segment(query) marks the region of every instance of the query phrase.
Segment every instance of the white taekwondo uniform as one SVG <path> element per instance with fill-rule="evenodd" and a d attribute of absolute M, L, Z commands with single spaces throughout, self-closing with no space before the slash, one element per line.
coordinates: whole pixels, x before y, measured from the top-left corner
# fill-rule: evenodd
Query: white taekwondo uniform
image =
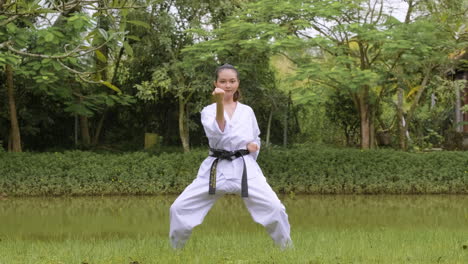
<path fill-rule="evenodd" d="M 217 165 L 216 176 L 216 192 L 213 196 L 208 194 L 211 165 L 216 158 L 209 155 L 202 163 L 199 169 L 197 177 L 174 202 L 170 209 L 170 240 L 173 248 L 182 248 L 188 240 L 193 228 L 200 224 L 217 199 L 227 193 L 241 194 L 241 179 L 244 166 L 242 157 L 231 161 L 220 159 Z M 290 237 L 290 227 L 285 208 L 269 185 L 256 161 L 258 151 L 244 156 L 247 171 L 248 187 L 248 197 L 242 198 L 254 221 L 263 225 L 277 245 L 284 248 L 292 245 Z M 225 130 L 221 131 L 216 121 L 216 103 L 206 106 L 201 113 L 201 120 L 208 139 L 210 148 L 231 151 L 246 149 L 247 143 L 254 142 L 260 146 L 260 132 L 254 112 L 249 106 L 238 102 L 231 119 L 225 111 L 224 116 L 226 121 Z"/>

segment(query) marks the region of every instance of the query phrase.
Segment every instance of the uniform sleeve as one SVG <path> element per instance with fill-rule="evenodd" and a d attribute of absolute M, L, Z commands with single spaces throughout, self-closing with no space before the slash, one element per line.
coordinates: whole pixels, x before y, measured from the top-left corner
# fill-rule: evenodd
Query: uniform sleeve
<path fill-rule="evenodd" d="M 253 142 L 257 144 L 260 148 L 261 144 L 261 140 L 259 136 L 260 134 L 260 129 L 259 129 L 257 121 L 254 113 L 252 109 L 252 120 L 253 134 L 254 140 Z M 251 153 L 250 153 L 254 158 L 256 160 L 258 156 L 259 152 L 259 149 L 258 151 Z"/>
<path fill-rule="evenodd" d="M 221 131 L 218 124 L 216 120 L 216 116 L 215 111 L 211 111 L 214 110 L 207 107 L 206 107 L 202 110 L 201 115 L 201 121 L 208 139 L 216 141 L 220 140 L 221 138 L 229 132 L 229 122 L 226 118 L 225 120 L 226 124 L 225 125 L 224 131 Z"/>

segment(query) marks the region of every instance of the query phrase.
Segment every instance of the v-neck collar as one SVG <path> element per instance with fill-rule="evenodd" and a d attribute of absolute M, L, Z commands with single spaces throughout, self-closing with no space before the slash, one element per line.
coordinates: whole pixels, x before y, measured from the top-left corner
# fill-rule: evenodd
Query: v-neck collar
<path fill-rule="evenodd" d="M 227 111 L 223 111 L 225 112 L 225 119 L 227 116 L 227 120 L 228 118 L 230 122 L 235 116 L 240 104 L 241 103 L 237 101 L 236 103 L 236 107 L 235 107 L 231 117 L 229 115 Z"/>

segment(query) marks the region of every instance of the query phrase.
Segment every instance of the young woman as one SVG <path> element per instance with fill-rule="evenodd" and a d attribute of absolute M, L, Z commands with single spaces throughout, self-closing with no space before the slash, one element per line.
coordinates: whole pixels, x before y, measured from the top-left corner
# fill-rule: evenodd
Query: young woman
<path fill-rule="evenodd" d="M 253 111 L 250 107 L 239 102 L 239 79 L 238 72 L 232 65 L 226 64 L 217 68 L 213 94 L 215 103 L 205 107 L 201 113 L 201 120 L 209 142 L 210 150 L 210 155 L 204 160 L 199 169 L 197 178 L 191 183 L 175 201 L 170 208 L 170 240 L 173 248 L 182 248 L 188 240 L 193 228 L 200 224 L 217 199 L 227 193 L 241 194 L 242 198 L 254 221 L 263 225 L 277 245 L 283 249 L 292 245 L 290 237 L 290 227 L 285 208 L 269 185 L 256 161 L 260 147 L 259 128 Z"/>

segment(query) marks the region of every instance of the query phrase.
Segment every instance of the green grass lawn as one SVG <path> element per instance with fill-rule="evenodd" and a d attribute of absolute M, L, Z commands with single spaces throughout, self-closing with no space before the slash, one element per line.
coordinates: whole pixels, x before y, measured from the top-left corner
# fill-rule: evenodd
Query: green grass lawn
<path fill-rule="evenodd" d="M 309 196 L 283 197 L 290 218 L 294 248 L 284 251 L 277 249 L 261 225 L 254 224 L 239 197 L 227 196 L 218 201 L 202 225 L 195 229 L 185 249 L 178 251 L 170 249 L 168 239 L 168 209 L 174 197 L 115 197 L 61 198 L 51 199 L 35 198 L 0 200 L 0 264 L 25 263 L 182 263 L 425 263 L 468 263 L 468 196 Z"/>

